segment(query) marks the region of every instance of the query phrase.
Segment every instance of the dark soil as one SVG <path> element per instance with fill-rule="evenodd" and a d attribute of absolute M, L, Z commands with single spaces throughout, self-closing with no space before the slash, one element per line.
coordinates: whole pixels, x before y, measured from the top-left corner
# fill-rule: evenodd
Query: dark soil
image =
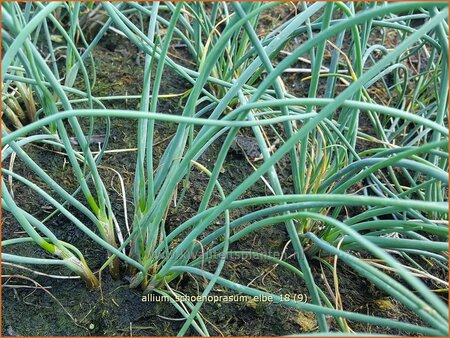
<path fill-rule="evenodd" d="M 2 312 L 2 334 L 30 336 L 115 336 L 119 335 L 148 336 L 152 335 L 167 336 L 176 335 L 184 322 L 175 307 L 167 302 L 144 302 L 140 289 L 130 289 L 127 279 L 113 280 L 106 271 L 101 275 L 102 288 L 89 291 L 81 280 L 53 279 L 3 265 Z M 231 303 L 205 303 L 200 310 L 211 335 L 283 335 L 318 331 L 314 315 L 272 303 L 248 301 Z M 98 81 L 93 94 L 99 96 L 139 93 L 142 86 L 142 67 L 135 65 L 139 57 L 136 47 L 112 34 L 107 40 L 94 53 Z M 124 213 L 119 182 L 111 168 L 119 171 L 125 183 L 128 205 L 132 205 L 134 174 L 136 158 L 136 120 L 113 119 L 109 149 L 131 149 L 127 151 L 105 154 L 99 171 L 110 192 L 114 211 L 120 224 L 124 223 Z M 304 283 L 285 269 L 260 260 L 232 258 L 228 262 L 222 274 L 225 278 L 275 294 L 308 294 Z M 344 266 L 338 270 L 344 310 L 383 316 L 409 322 L 419 322 L 408 311 Z M 61 215 L 55 215 L 48 224 L 57 236 L 73 244 L 83 252 L 90 267 L 96 272 L 107 258 L 104 250 L 92 244 L 89 238 Z M 78 184 L 63 156 L 46 147 L 28 146 L 26 150 L 34 160 L 69 191 L 74 191 Z M 252 250 L 265 253 L 281 252 L 289 239 L 283 225 L 279 224 L 252 234 L 232 245 L 231 250 Z M 178 211 L 170 213 L 167 222 L 168 231 L 195 214 L 208 181 L 204 174 L 194 171 L 190 177 L 190 187 Z M 243 155 L 237 152 L 229 155 L 220 181 L 225 191 L 229 192 L 254 170 Z M 13 183 L 16 202 L 41 220 L 54 210 L 20 184 Z M 170 286 L 187 295 L 199 295 L 206 285 L 203 279 L 185 274 L 182 280 L 176 278 Z M 156 123 L 155 157 L 159 158 L 177 126 L 164 123 Z M 190 87 L 187 83 L 167 69 L 162 86 L 161 94 L 180 94 Z M 7 211 L 3 211 L 3 238 L 22 237 L 19 226 Z M 353 331 L 391 334 L 405 334 L 404 332 L 349 322 Z M 161 99 L 159 110 L 175 114 L 181 111 L 182 99 Z M 331 273 L 324 267 L 324 276 L 317 261 L 311 261 L 312 269 L 317 281 L 334 285 Z M 24 245 L 7 251 L 32 256 L 44 256 L 38 246 Z M 42 182 L 17 159 L 13 170 L 37 183 Z M 111 108 L 135 109 L 139 101 L 132 99 L 107 103 Z M 267 195 L 266 186 L 261 181 L 245 193 L 245 197 Z M 200 160 L 206 165 L 214 163 L 218 145 L 213 145 Z M 55 275 L 68 275 L 68 270 L 39 267 L 39 271 Z M 211 295 L 231 295 L 235 293 L 217 285 Z M 287 173 L 282 184 L 289 190 L 290 180 Z M 133 208 L 128 210 L 128 222 L 132 222 Z M 211 263 L 204 268 L 212 272 L 215 266 Z M 330 320 L 331 328 L 338 329 L 334 320 Z M 191 327 L 187 335 L 198 335 Z M 292 255 L 289 247 L 285 255 Z M 82 221 L 90 222 L 77 214 Z M 298 265 L 290 257 L 291 264 Z M 100 127 L 98 134 L 104 133 Z"/>

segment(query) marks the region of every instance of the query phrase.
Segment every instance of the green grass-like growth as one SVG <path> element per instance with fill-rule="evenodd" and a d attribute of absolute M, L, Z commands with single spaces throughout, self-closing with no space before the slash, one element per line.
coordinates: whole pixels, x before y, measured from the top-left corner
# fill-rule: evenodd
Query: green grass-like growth
<path fill-rule="evenodd" d="M 7 3 L 2 3 L 3 36 L 2 91 L 2 162 L 16 156 L 44 184 L 36 185 L 30 177 L 21 176 L 4 165 L 2 169 L 2 207 L 13 215 L 28 236 L 2 240 L 2 261 L 18 264 L 63 265 L 84 279 L 90 288 L 100 285 L 80 250 L 54 235 L 46 224 L 52 216 L 40 221 L 16 201 L 7 183 L 11 179 L 38 194 L 90 238 L 93 245 L 103 247 L 109 255 L 103 266 L 116 278 L 123 263 L 134 276 L 130 286 L 169 296 L 186 320 L 179 333 L 183 336 L 191 326 L 201 335 L 208 335 L 206 325 L 198 314 L 203 302 L 178 304 L 166 286 L 184 272 L 202 276 L 210 280 L 201 295 L 207 296 L 216 284 L 252 296 L 270 295 L 287 306 L 315 313 L 320 331 L 329 332 L 326 316 L 334 316 L 341 332 L 351 332 L 346 319 L 427 335 L 448 335 L 448 307 L 422 280 L 432 276 L 429 266 L 447 271 L 448 212 L 447 201 L 448 177 L 448 31 L 446 3 L 345 3 L 338 2 L 298 3 L 290 16 L 276 22 L 269 32 L 261 31 L 262 14 L 277 12 L 279 3 L 90 3 Z M 254 251 L 254 257 L 281 265 L 305 282 L 311 303 L 287 300 L 221 277 L 229 253 L 246 255 L 230 251 L 230 245 L 258 229 L 284 223 L 297 261 L 295 265 Z M 91 94 L 96 77 L 95 60 L 91 55 L 108 30 L 118 31 L 145 53 L 143 91 L 126 95 L 140 101 L 138 110 L 106 109 L 105 101 L 123 100 L 122 95 L 97 98 Z M 134 216 L 129 235 L 122 236 L 105 182 L 98 169 L 110 137 L 110 118 L 137 119 L 137 158 L 134 182 Z M 336 269 L 324 257 L 336 258 L 419 316 L 425 326 L 348 311 L 314 278 L 309 264 L 316 259 L 332 272 L 338 285 Z M 244 130 L 252 134 L 264 160 L 230 192 L 221 186 L 221 171 L 237 135 Z M 182 187 L 181 202 L 194 169 L 209 178 L 196 215 L 166 234 L 165 221 L 178 187 Z M 65 153 L 80 187 L 70 193 L 27 154 L 27 144 L 45 144 Z M 181 114 L 168 114 L 160 109 L 161 81 L 169 69 L 190 83 Z M 157 121 L 176 124 L 176 131 L 155 167 L 154 141 Z M 308 87 L 301 96 L 290 93 L 284 75 L 299 70 L 298 62 L 307 59 L 309 76 L 301 81 Z M 9 248 L 18 244 L 37 245 L 52 256 L 33 257 L 8 253 Z M 107 121 L 104 146 L 95 155 L 88 146 L 100 121 Z M 171 48 L 173 42 L 182 43 L 192 59 L 189 68 L 175 61 Z M 106 14 L 99 31 L 88 40 L 89 12 Z M 270 195 L 243 199 L 242 195 L 263 178 Z M 207 168 L 199 158 L 213 145 L 219 145 L 216 161 Z M 287 157 L 292 183 L 284 183 L 278 164 Z M 65 50 L 65 62 L 56 62 L 55 33 L 58 37 L 58 49 Z M 269 130 L 279 140 L 275 150 L 265 136 Z M 204 270 L 204 262 L 218 261 L 214 272 Z M 232 217 L 234 210 L 256 210 L 240 217 Z M 81 124 L 81 117 L 89 117 L 89 128 Z M 26 115 L 29 124 L 21 123 L 18 115 Z M 83 101 L 87 109 L 73 108 Z M 219 218 L 222 226 L 210 230 Z M 374 259 L 362 260 L 359 252 Z M 90 224 L 79 219 L 80 213 Z M 73 138 L 81 148 L 74 148 Z M 348 210 L 362 210 L 354 215 Z"/>

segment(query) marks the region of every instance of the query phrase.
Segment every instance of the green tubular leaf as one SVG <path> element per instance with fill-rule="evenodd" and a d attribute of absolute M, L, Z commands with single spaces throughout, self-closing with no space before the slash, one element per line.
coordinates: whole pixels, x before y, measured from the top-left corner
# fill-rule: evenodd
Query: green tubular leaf
<path fill-rule="evenodd" d="M 273 301 L 277 303 L 281 303 L 295 308 L 307 311 L 318 312 L 328 315 L 346 318 L 351 320 L 364 322 L 382 326 L 386 326 L 396 328 L 407 331 L 433 335 L 445 335 L 445 331 L 441 329 L 437 329 L 427 328 L 412 324 L 400 322 L 384 318 L 376 317 L 353 312 L 343 311 L 328 308 L 307 303 L 291 301 L 282 301 L 280 296 L 248 287 L 228 280 L 223 278 L 219 277 L 216 282 L 221 285 L 236 291 L 237 292 L 246 294 L 252 296 L 263 296 L 272 297 Z M 173 266 L 170 271 L 189 272 L 210 279 L 212 278 L 212 274 L 203 270 L 191 267 L 179 266 Z"/>
<path fill-rule="evenodd" d="M 8 48 L 2 59 L 2 82 L 4 81 L 5 75 L 14 58 L 18 51 L 22 46 L 33 30 L 45 20 L 45 17 L 57 8 L 61 6 L 63 2 L 51 2 L 42 10 L 31 20 L 27 24 L 21 31 L 12 44 Z M 8 26 L 12 25 L 10 15 L 7 10 L 2 10 L 2 17 L 4 21 Z"/>

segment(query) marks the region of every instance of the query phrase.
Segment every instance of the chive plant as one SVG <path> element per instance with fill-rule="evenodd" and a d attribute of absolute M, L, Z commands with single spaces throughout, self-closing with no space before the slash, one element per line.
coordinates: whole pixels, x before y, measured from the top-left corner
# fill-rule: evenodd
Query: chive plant
<path fill-rule="evenodd" d="M 4 166 L 2 170 L 2 208 L 12 214 L 28 236 L 2 239 L 2 261 L 18 264 L 62 265 L 83 278 L 91 288 L 100 284 L 80 249 L 51 232 L 50 221 L 59 212 L 108 254 L 102 269 L 108 266 L 112 275 L 118 278 L 120 263 L 133 275 L 130 286 L 165 295 L 186 319 L 178 334 L 184 335 L 191 326 L 201 336 L 209 333 L 199 312 L 203 302 L 179 304 L 167 287 L 173 279 L 187 272 L 210 280 L 201 295 L 207 296 L 217 284 L 246 295 L 269 295 L 286 306 L 314 312 L 321 332 L 331 331 L 326 316 L 336 318 L 336 331 L 352 332 L 346 319 L 426 335 L 448 335 L 448 308 L 425 281 L 438 280 L 447 291 L 448 284 L 432 274 L 430 267 L 447 272 L 448 166 L 448 43 L 447 4 L 439 2 L 413 3 L 357 3 L 327 2 L 286 4 L 270 3 L 225 3 L 181 2 L 173 3 L 101 2 L 105 19 L 98 33 L 88 42 L 79 19 L 94 7 L 85 3 L 7 3 L 2 3 L 3 36 L 2 83 L 2 162 L 16 156 L 43 185 Z M 124 96 L 95 97 L 92 93 L 96 73 L 93 52 L 108 30 L 118 31 L 145 53 L 143 91 L 125 96 L 140 99 L 139 110 L 107 109 L 107 102 L 124 100 Z M 124 238 L 108 190 L 98 169 L 108 145 L 111 118 L 136 119 L 137 151 L 134 185 L 134 214 L 130 233 Z M 347 311 L 312 273 L 311 263 L 320 262 L 339 280 L 338 268 L 328 263 L 334 257 L 414 313 L 423 324 L 404 323 L 397 320 Z M 305 282 L 310 302 L 290 301 L 225 278 L 222 273 L 230 254 L 245 257 L 249 252 L 256 258 L 278 264 Z M 239 132 L 251 133 L 263 158 L 251 174 L 229 191 L 223 188 L 222 168 Z M 229 245 L 258 230 L 281 224 L 285 227 L 297 261 L 293 264 L 256 251 L 232 252 Z M 26 152 L 29 144 L 44 144 L 64 153 L 80 186 L 75 192 L 66 190 Z M 177 206 L 186 198 L 192 171 L 199 171 L 209 179 L 196 214 L 168 232 L 165 219 L 180 191 Z M 165 72 L 174 72 L 190 83 L 180 115 L 167 114 L 158 104 Z M 15 199 L 8 181 L 24 185 L 52 205 L 56 211 L 41 221 Z M 159 160 L 154 153 L 156 122 L 176 124 L 176 131 Z M 291 93 L 285 75 L 307 59 L 310 73 L 301 80 L 308 88 L 301 94 Z M 262 35 L 260 29 L 261 17 L 282 7 L 288 7 L 292 13 Z M 30 257 L 9 251 L 10 246 L 37 245 L 52 256 Z M 187 68 L 173 58 L 172 44 L 182 42 L 193 63 Z M 96 156 L 88 146 L 95 128 L 105 128 L 105 142 Z M 270 187 L 270 196 L 241 197 L 261 179 Z M 214 145 L 219 149 L 214 163 L 207 167 L 200 157 Z M 278 167 L 284 157 L 288 159 L 291 184 L 284 181 Z M 65 63 L 57 62 L 55 49 L 65 50 Z M 51 37 L 55 32 L 62 38 L 56 49 Z M 266 138 L 269 132 L 277 137 L 276 148 Z M 204 262 L 218 263 L 214 271 L 207 271 Z M 29 125 L 20 122 L 19 115 L 28 116 Z M 81 149 L 75 149 L 69 135 L 73 135 Z M 80 121 L 90 119 L 87 127 Z"/>

